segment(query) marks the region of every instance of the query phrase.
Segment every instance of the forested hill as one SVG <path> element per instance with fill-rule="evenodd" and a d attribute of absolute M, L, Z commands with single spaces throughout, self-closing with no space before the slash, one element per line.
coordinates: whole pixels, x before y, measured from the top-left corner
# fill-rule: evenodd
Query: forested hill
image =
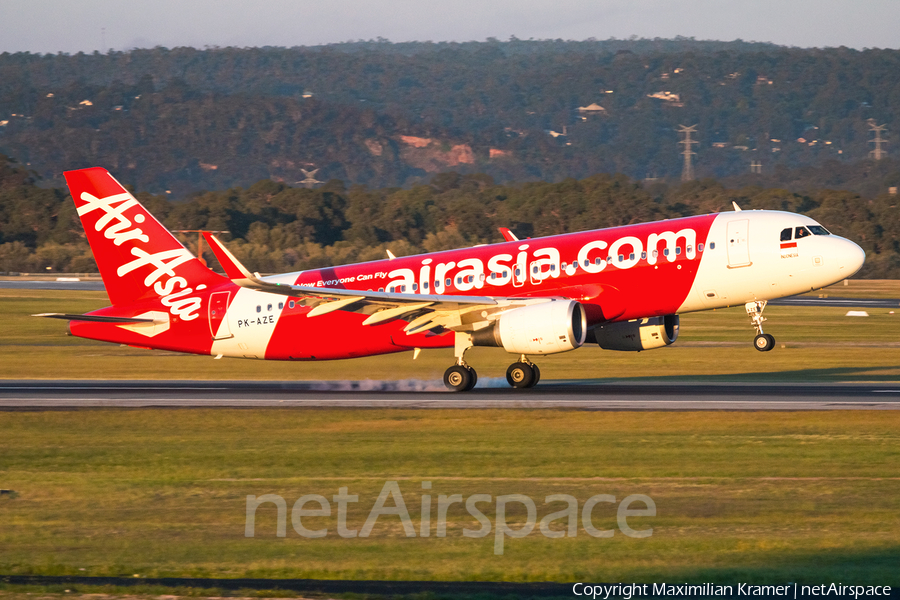
<path fill-rule="evenodd" d="M 762 177 L 774 182 L 783 170 L 807 166 L 853 177 L 872 149 L 868 118 L 887 125 L 887 139 L 896 142 L 900 119 L 900 50 L 801 49 L 740 42 L 700 42 L 692 40 L 512 41 L 392 44 L 384 41 L 352 43 L 310 48 L 181 48 L 71 55 L 0 54 L 0 150 L 33 168 L 50 185 L 61 185 L 62 170 L 101 164 L 138 189 L 184 197 L 192 191 L 245 186 L 264 178 L 292 183 L 305 179 L 304 169 L 321 181 L 336 179 L 373 188 L 415 185 L 439 172 L 486 173 L 501 182 L 584 178 L 599 173 L 623 173 L 634 179 L 678 177 L 681 171 L 677 126 L 697 124 L 695 165 L 698 177 L 747 176 L 751 162 L 760 162 Z M 900 153 L 897 142 L 885 149 Z"/>
<path fill-rule="evenodd" d="M 895 196 L 884 193 L 870 199 L 851 192 L 817 189 L 804 194 L 755 186 L 730 189 L 710 179 L 671 186 L 630 180 L 623 175 L 596 175 L 580 180 L 498 185 L 488 175 L 445 173 L 434 175 L 428 183 L 405 188 L 372 189 L 357 185 L 348 188 L 336 179 L 316 189 L 299 188 L 264 179 L 249 187 L 200 193 L 186 201 L 172 201 L 164 194 L 155 196 L 138 190 L 137 196 L 168 228 L 225 230 L 229 248 L 253 271 L 280 272 L 384 258 L 386 248 L 400 256 L 500 241 L 497 226 L 511 227 L 520 237 L 546 235 L 729 210 L 734 200 L 745 209 L 778 209 L 809 214 L 836 233 L 856 241 L 867 251 L 867 262 L 860 276 L 900 278 L 900 214 Z M 28 171 L 0 159 L 0 272 L 97 272 L 72 200 L 64 189 L 38 188 Z M 196 237 L 192 235 L 182 239 L 194 251 Z"/>

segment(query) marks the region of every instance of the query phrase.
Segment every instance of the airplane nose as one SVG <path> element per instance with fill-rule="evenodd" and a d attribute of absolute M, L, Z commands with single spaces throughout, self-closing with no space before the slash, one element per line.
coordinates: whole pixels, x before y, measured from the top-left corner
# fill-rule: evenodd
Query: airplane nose
<path fill-rule="evenodd" d="M 844 239 L 840 252 L 838 261 L 840 268 L 841 276 L 845 278 L 850 277 L 861 269 L 865 261 L 865 253 L 863 249 L 852 241 Z"/>

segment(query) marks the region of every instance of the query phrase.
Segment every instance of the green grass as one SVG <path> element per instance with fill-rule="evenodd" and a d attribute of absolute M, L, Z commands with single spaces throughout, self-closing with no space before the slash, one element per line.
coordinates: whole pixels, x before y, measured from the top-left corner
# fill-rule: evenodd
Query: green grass
<path fill-rule="evenodd" d="M 868 318 L 845 317 L 846 309 L 818 307 L 802 308 L 773 306 L 766 308 L 766 331 L 775 335 L 779 345 L 770 353 L 759 353 L 751 347 L 753 331 L 742 307 L 682 315 L 680 339 L 670 347 L 639 353 L 604 351 L 594 346 L 559 355 L 539 358 L 544 380 L 585 379 L 672 378 L 785 381 L 900 381 L 900 307 L 891 315 L 889 309 L 872 309 Z M 58 378 L 335 380 L 426 379 L 439 381 L 446 367 L 453 363 L 452 350 L 425 350 L 415 362 L 411 353 L 348 360 L 305 363 L 225 359 L 137 349 L 65 336 L 65 322 L 28 316 L 40 312 L 86 312 L 109 304 L 103 292 L 69 292 L 0 290 L 0 379 Z M 482 378 L 503 378 L 511 357 L 500 349 L 475 348 L 466 356 Z M 850 289 L 862 288 L 867 295 L 900 294 L 900 282 L 853 282 Z"/>
<path fill-rule="evenodd" d="M 900 584 L 897 499 L 900 488 L 900 414 L 895 412 L 701 413 L 450 410 L 97 410 L 0 413 L 0 487 L 17 491 L 0 497 L 0 573 L 36 574 L 539 581 L 722 581 Z M 841 309 L 769 307 L 767 330 L 778 338 L 778 348 L 762 355 L 751 348 L 752 329 L 742 307 L 683 316 L 681 336 L 674 346 L 650 352 L 622 353 L 589 348 L 540 360 L 544 378 L 613 380 L 658 378 L 745 381 L 900 381 L 900 316 L 876 309 L 869 318 L 848 318 Z M 286 538 L 276 538 L 273 506 L 259 508 L 256 538 L 244 538 L 245 496 L 276 493 L 290 504 L 303 494 L 335 495 L 343 485 L 361 497 L 347 518 L 358 529 L 386 480 L 398 480 L 414 523 L 418 523 L 422 480 L 431 481 L 435 506 L 438 494 L 526 494 L 536 500 L 539 518 L 550 511 L 541 501 L 549 493 L 568 493 L 582 502 L 594 494 L 648 494 L 657 503 L 658 515 L 644 521 L 655 529 L 651 538 L 594 539 L 580 530 L 575 538 L 549 539 L 537 534 L 506 541 L 504 556 L 493 554 L 493 538 L 472 539 L 461 536 L 462 528 L 477 526 L 464 510 L 451 511 L 447 538 L 406 538 L 396 518 L 383 517 L 369 539 L 341 539 L 334 534 L 334 518 L 308 518 L 311 527 L 329 527 L 331 536 L 305 540 L 289 528 Z M 368 379 L 439 378 L 451 359 L 451 351 L 426 351 L 414 362 L 410 353 L 346 361 L 303 363 L 225 360 L 127 348 L 64 336 L 64 323 L 27 316 L 39 312 L 84 312 L 108 304 L 104 293 L 1 290 L 0 303 L 0 378 Z M 510 358 L 500 350 L 476 348 L 467 356 L 483 377 L 501 377 Z M 900 297 L 896 282 L 878 282 L 858 292 L 865 297 Z M 598 506 L 595 525 L 615 528 L 615 513 Z"/>
<path fill-rule="evenodd" d="M 222 409 L 216 410 L 103 410 L 0 413 L 0 487 L 16 490 L 18 496 L 0 498 L 0 573 L 38 574 L 530 581 L 704 581 L 900 583 L 897 498 L 900 487 L 900 416 L 897 412 L 699 413 L 542 411 Z M 658 516 L 638 519 L 635 527 L 653 526 L 651 538 L 591 538 L 580 528 L 575 538 L 547 539 L 536 532 L 523 539 L 506 539 L 504 556 L 493 554 L 493 538 L 463 538 L 460 529 L 478 527 L 464 509 L 450 511 L 447 538 L 405 538 L 397 517 L 381 517 L 370 538 L 342 539 L 335 534 L 335 516 L 304 519 L 309 528 L 329 527 L 329 537 L 307 540 L 289 529 L 286 538 L 275 537 L 275 507 L 259 508 L 256 538 L 244 538 L 245 496 L 279 493 L 290 505 L 303 494 L 317 493 L 329 498 L 345 485 L 361 500 L 349 510 L 348 525 L 359 529 L 386 480 L 397 480 L 414 522 L 418 525 L 422 481 L 431 481 L 435 506 L 438 494 L 525 494 L 536 500 L 539 518 L 551 511 L 541 502 L 548 493 L 572 494 L 581 502 L 596 494 L 647 494 L 657 503 Z M 616 527 L 614 508 L 599 505 L 594 515 L 597 528 Z M 522 522 L 525 513 L 511 510 L 510 522 Z M 493 505 L 481 505 L 493 521 Z"/>

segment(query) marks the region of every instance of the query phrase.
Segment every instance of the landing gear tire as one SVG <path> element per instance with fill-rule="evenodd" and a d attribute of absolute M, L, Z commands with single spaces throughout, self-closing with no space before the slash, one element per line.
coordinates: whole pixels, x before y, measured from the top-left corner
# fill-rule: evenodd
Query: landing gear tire
<path fill-rule="evenodd" d="M 519 389 L 533 387 L 536 383 L 539 376 L 533 366 L 527 363 L 521 362 L 515 362 L 507 370 L 506 378 L 509 384 L 513 387 Z"/>
<path fill-rule="evenodd" d="M 459 365 L 454 365 L 446 370 L 443 379 L 444 384 L 450 391 L 457 392 L 469 391 L 474 387 L 477 380 L 477 375 L 473 369 Z"/>
<path fill-rule="evenodd" d="M 754 346 L 758 351 L 765 352 L 770 351 L 774 347 L 775 343 L 774 337 L 770 334 L 760 334 L 755 337 L 754 342 Z"/>
<path fill-rule="evenodd" d="M 539 382 L 541 377 L 541 373 L 540 370 L 536 364 L 531 364 L 531 366 L 534 372 L 535 376 L 534 380 L 530 387 L 532 387 L 536 386 Z"/>
<path fill-rule="evenodd" d="M 471 367 L 465 367 L 468 369 L 470 376 L 470 381 L 466 388 L 462 391 L 469 391 L 475 387 L 478 379 L 476 371 Z"/>

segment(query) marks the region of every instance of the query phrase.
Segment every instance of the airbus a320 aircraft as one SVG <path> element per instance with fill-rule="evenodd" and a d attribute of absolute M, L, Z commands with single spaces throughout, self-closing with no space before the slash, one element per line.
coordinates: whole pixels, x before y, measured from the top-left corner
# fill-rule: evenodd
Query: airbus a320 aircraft
<path fill-rule="evenodd" d="M 67 171 L 66 179 L 113 306 L 82 315 L 40 314 L 69 320 L 68 331 L 75 336 L 141 347 L 225 357 L 305 361 L 341 359 L 429 348 L 453 347 L 456 360 L 445 372 L 444 383 L 451 391 L 470 391 L 478 379 L 464 357 L 472 346 L 499 346 L 517 357 L 507 371 L 507 381 L 515 388 L 532 388 L 541 376 L 531 357 L 574 350 L 588 343 L 609 350 L 638 351 L 663 347 L 677 340 L 680 314 L 744 304 L 756 331 L 754 346 L 761 351 L 771 351 L 775 339 L 762 331 L 766 301 L 821 288 L 854 275 L 864 263 L 864 250 L 803 215 L 765 210 L 727 212 L 524 240 L 503 229 L 504 243 L 262 277 L 249 271 L 214 236 L 205 235 L 227 276 L 209 270 L 103 168 Z"/>

